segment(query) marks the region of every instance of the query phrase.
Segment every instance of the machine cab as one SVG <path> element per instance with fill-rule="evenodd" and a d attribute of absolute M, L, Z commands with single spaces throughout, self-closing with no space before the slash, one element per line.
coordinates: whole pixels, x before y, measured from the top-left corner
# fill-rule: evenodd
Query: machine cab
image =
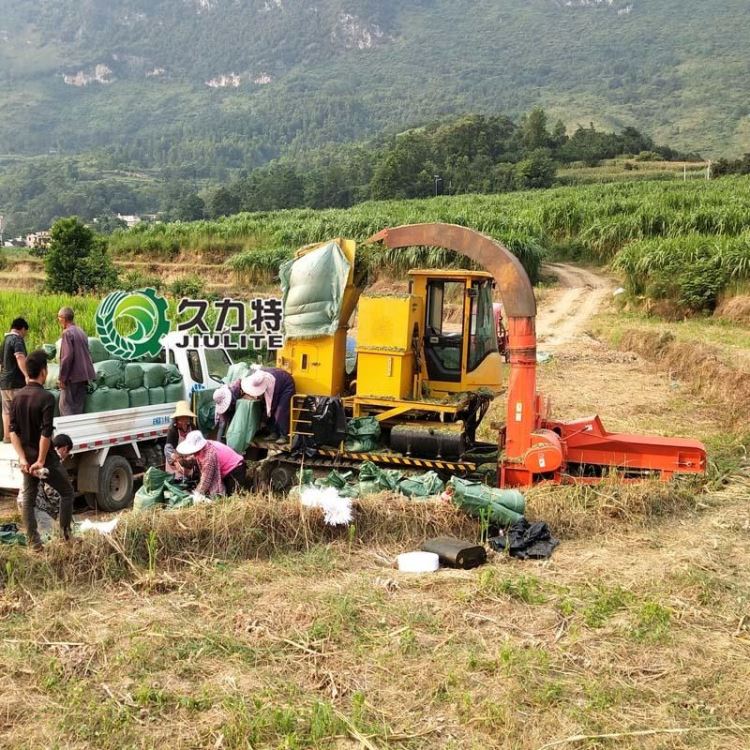
<path fill-rule="evenodd" d="M 502 357 L 499 352 L 493 305 L 494 280 L 490 273 L 461 270 L 415 270 L 409 272 L 411 294 L 423 300 L 424 318 L 422 330 L 422 348 L 423 352 L 422 379 L 431 392 L 461 392 L 483 387 L 498 391 L 501 385 Z"/>

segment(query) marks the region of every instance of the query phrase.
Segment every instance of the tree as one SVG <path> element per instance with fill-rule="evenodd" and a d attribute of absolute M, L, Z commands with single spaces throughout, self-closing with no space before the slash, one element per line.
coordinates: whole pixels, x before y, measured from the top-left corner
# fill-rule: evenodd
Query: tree
<path fill-rule="evenodd" d="M 550 134 L 547 130 L 547 117 L 545 111 L 538 106 L 523 119 L 521 127 L 522 140 L 524 147 L 527 151 L 549 147 L 551 144 Z"/>
<path fill-rule="evenodd" d="M 239 201 L 238 196 L 229 189 L 225 187 L 220 187 L 210 196 L 208 206 L 208 213 L 213 218 L 217 218 L 234 214 L 239 211 Z"/>
<path fill-rule="evenodd" d="M 205 204 L 202 198 L 194 193 L 189 193 L 182 196 L 177 202 L 174 211 L 174 219 L 180 221 L 193 221 L 203 219 L 205 215 Z"/>
<path fill-rule="evenodd" d="M 70 217 L 57 220 L 50 230 L 50 248 L 45 258 L 46 284 L 49 291 L 73 294 L 112 288 L 117 282 L 117 272 L 108 253 L 106 241 L 103 237 L 96 235 L 80 221 L 78 217 Z"/>
<path fill-rule="evenodd" d="M 536 149 L 529 154 L 527 158 L 515 164 L 515 184 L 517 189 L 545 188 L 550 187 L 553 183 L 557 167 L 551 157 L 548 149 Z"/>

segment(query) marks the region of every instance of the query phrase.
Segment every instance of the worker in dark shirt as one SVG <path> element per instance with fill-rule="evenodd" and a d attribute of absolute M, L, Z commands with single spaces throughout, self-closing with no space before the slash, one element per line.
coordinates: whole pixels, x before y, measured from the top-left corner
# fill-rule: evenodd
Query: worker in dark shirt
<path fill-rule="evenodd" d="M 19 317 L 12 321 L 10 332 L 6 334 L 3 342 L 0 378 L 0 395 L 2 402 L 3 436 L 4 442 L 10 443 L 9 426 L 10 405 L 16 392 L 24 387 L 26 382 L 26 374 L 25 363 L 27 351 L 24 340 L 28 332 L 29 326 L 24 318 Z"/>
<path fill-rule="evenodd" d="M 55 450 L 51 449 L 53 429 L 54 396 L 43 388 L 47 375 L 47 356 L 42 350 L 37 350 L 26 358 L 27 385 L 17 393 L 11 405 L 10 434 L 12 443 L 18 457 L 23 479 L 23 519 L 29 545 L 37 551 L 43 548 L 35 517 L 35 506 L 39 483 L 41 478 L 60 494 L 59 524 L 62 536 L 69 540 L 74 496 L 73 488 Z"/>
<path fill-rule="evenodd" d="M 59 356 L 60 416 L 83 414 L 84 409 L 88 382 L 95 379 L 96 375 L 89 349 L 87 336 L 79 327 L 74 324 L 74 311 L 68 307 L 63 307 L 58 314 L 58 320 L 63 330 Z"/>

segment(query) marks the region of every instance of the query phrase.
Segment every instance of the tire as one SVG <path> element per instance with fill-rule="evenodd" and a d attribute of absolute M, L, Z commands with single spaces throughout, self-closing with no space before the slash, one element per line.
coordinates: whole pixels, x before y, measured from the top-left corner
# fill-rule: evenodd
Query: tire
<path fill-rule="evenodd" d="M 294 486 L 296 478 L 296 467 L 292 465 L 271 460 L 263 462 L 260 470 L 259 479 L 261 487 L 270 489 L 273 493 L 277 493 L 281 494 L 286 493 Z"/>
<path fill-rule="evenodd" d="M 134 495 L 133 480 L 133 472 L 130 464 L 124 457 L 117 455 L 109 455 L 105 461 L 99 472 L 98 491 L 94 497 L 95 501 L 95 506 L 99 511 L 112 512 L 122 510 L 132 505 Z M 86 498 L 90 505 L 89 497 L 92 493 L 87 493 Z"/>

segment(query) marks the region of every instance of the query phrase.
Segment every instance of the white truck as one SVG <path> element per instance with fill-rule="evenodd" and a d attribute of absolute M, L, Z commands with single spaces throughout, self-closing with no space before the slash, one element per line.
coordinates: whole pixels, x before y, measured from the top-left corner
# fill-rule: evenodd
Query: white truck
<path fill-rule="evenodd" d="M 70 435 L 73 445 L 71 455 L 65 463 L 77 494 L 84 494 L 89 505 L 105 511 L 117 511 L 129 506 L 134 495 L 134 482 L 148 467 L 164 465 L 163 447 L 175 405 L 170 403 L 55 418 L 55 433 Z M 185 399 L 191 401 L 194 393 L 219 387 L 233 361 L 225 349 L 181 348 L 182 337 L 173 333 L 165 336 L 163 352 L 165 362 L 175 364 L 182 375 Z M 23 482 L 16 453 L 11 444 L 1 443 L 0 448 L 0 492 L 16 493 Z"/>

